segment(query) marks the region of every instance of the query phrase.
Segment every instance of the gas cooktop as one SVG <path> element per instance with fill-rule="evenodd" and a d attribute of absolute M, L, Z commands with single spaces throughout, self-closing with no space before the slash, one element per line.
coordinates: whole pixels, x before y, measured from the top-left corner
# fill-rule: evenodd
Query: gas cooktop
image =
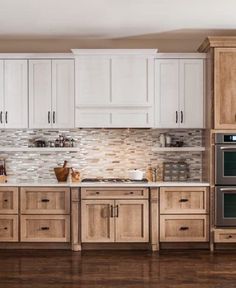
<path fill-rule="evenodd" d="M 135 180 L 124 178 L 85 178 L 80 182 L 94 182 L 111 183 L 145 183 L 149 181 L 146 179 L 139 180 Z"/>

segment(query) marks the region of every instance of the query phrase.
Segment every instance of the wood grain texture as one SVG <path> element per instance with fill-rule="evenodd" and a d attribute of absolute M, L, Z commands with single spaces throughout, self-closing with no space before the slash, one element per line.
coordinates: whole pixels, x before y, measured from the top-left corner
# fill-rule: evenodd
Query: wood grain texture
<path fill-rule="evenodd" d="M 158 251 L 159 249 L 159 204 L 159 189 L 157 188 L 151 188 L 150 191 L 150 234 L 150 239 L 152 251 Z"/>
<path fill-rule="evenodd" d="M 163 214 L 204 214 L 208 213 L 209 209 L 208 200 L 208 191 L 207 187 L 165 187 L 160 189 L 160 213 Z"/>
<path fill-rule="evenodd" d="M 75 251 L 80 251 L 81 249 L 81 205 L 80 190 L 77 188 L 72 188 L 71 191 L 71 238 L 72 250 Z"/>
<path fill-rule="evenodd" d="M 215 48 L 215 56 L 214 63 L 215 67 L 214 70 L 215 74 L 214 79 L 215 95 L 215 129 L 236 129 L 236 84 L 235 80 L 236 74 L 236 48 Z"/>
<path fill-rule="evenodd" d="M 18 216 L 16 215 L 0 215 L 0 242 L 14 242 L 18 241 Z"/>
<path fill-rule="evenodd" d="M 86 251 L 82 253 L 76 253 L 69 251 L 5 251 L 1 250 L 0 265 L 1 269 L 0 274 L 0 288 L 17 288 L 21 287 L 28 288 L 63 288 L 67 287 L 80 288 L 112 288 L 116 287 L 135 288 L 207 288 L 226 287 L 231 288 L 235 287 L 236 277 L 235 267 L 236 263 L 236 254 L 231 251 L 217 252 L 213 254 L 206 251 L 192 251 L 188 252 L 172 251 L 167 251 L 160 254 L 143 251 L 102 251 Z"/>
<path fill-rule="evenodd" d="M 14 187 L 0 187 L 0 214 L 18 214 L 18 188 Z"/>

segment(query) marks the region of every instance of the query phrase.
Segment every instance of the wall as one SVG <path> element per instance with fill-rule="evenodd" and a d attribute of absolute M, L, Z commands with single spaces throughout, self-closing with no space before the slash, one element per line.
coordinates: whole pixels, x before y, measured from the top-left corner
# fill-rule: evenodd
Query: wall
<path fill-rule="evenodd" d="M 76 141 L 78 152 L 45 152 L 41 153 L 37 152 L 18 152 L 0 153 L 0 157 L 6 157 L 7 171 L 9 177 L 16 179 L 20 181 L 27 180 L 37 181 L 46 180 L 55 180 L 53 168 L 59 164 L 61 165 L 65 159 L 68 161 L 69 165 L 78 170 L 82 173 L 82 177 L 128 177 L 128 170 L 136 168 L 144 170 L 151 166 L 161 168 L 164 161 L 186 161 L 189 165 L 189 180 L 197 181 L 201 180 L 202 168 L 202 157 L 200 152 L 184 152 L 158 153 L 154 151 L 159 142 L 159 134 L 164 132 L 171 135 L 173 142 L 180 140 L 185 142 L 185 146 L 202 146 L 202 130 L 166 130 L 166 131 L 155 129 L 74 129 L 69 131 L 45 130 L 4 130 L 0 131 L 0 139 L 1 147 L 28 147 L 29 140 L 38 136 L 43 137 L 47 140 L 55 140 L 59 134 L 71 135 Z"/>
<path fill-rule="evenodd" d="M 25 53 L 29 52 L 33 53 L 40 52 L 38 53 L 51 52 L 70 52 L 70 49 L 75 48 L 158 48 L 159 52 L 196 52 L 201 43 L 204 39 L 204 36 L 199 38 L 189 39 L 148 39 L 144 38 L 136 39 L 125 39 L 103 40 L 69 39 L 44 39 L 32 40 L 26 39 L 12 40 L 2 39 L 0 42 L 0 53 L 19 53 L 23 52 Z"/>

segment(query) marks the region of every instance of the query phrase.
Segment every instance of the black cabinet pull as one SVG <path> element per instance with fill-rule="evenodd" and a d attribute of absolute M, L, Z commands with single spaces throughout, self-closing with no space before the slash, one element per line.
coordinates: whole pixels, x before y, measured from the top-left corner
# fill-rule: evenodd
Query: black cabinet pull
<path fill-rule="evenodd" d="M 0 115 L 0 121 L 1 125 L 3 123 L 3 119 L 2 115 L 3 117 L 3 112 L 1 110 Z"/>
<path fill-rule="evenodd" d="M 188 202 L 189 200 L 185 198 L 183 198 L 178 201 L 180 202 Z"/>
<path fill-rule="evenodd" d="M 110 210 L 110 217 L 113 218 L 114 216 L 114 214 L 113 209 L 114 209 L 113 205 L 111 205 Z"/>
<path fill-rule="evenodd" d="M 117 205 L 115 206 L 115 210 L 116 214 L 115 212 L 115 217 L 117 217 L 118 219 L 119 215 L 119 206 Z"/>
<path fill-rule="evenodd" d="M 8 230 L 8 228 L 6 227 L 4 227 L 4 230 Z"/>
<path fill-rule="evenodd" d="M 8 202 L 8 199 L 4 199 L 4 202 Z"/>
<path fill-rule="evenodd" d="M 130 194 L 134 194 L 133 190 L 132 192 L 131 190 Z"/>
<path fill-rule="evenodd" d="M 178 111 L 176 111 L 176 123 L 178 123 Z"/>
<path fill-rule="evenodd" d="M 50 124 L 50 111 L 48 111 L 48 124 Z"/>
<path fill-rule="evenodd" d="M 183 231 L 188 230 L 189 230 L 189 227 L 183 226 L 182 227 L 181 226 L 179 230 Z"/>
<path fill-rule="evenodd" d="M 49 202 L 51 200 L 47 199 L 41 199 L 41 202 Z"/>
<path fill-rule="evenodd" d="M 101 193 L 97 191 L 96 194 L 97 195 L 99 195 Z"/>
<path fill-rule="evenodd" d="M 55 111 L 53 111 L 53 121 L 54 125 L 56 120 L 55 119 Z"/>
<path fill-rule="evenodd" d="M 181 123 L 183 123 L 183 111 L 181 111 Z"/>
<path fill-rule="evenodd" d="M 6 110 L 5 115 L 5 121 L 7 125 L 8 122 L 8 112 Z"/>
<path fill-rule="evenodd" d="M 49 230 L 49 227 L 42 227 L 39 229 L 44 230 Z"/>
<path fill-rule="evenodd" d="M 232 237 L 232 235 L 229 235 L 228 238 L 231 239 Z"/>

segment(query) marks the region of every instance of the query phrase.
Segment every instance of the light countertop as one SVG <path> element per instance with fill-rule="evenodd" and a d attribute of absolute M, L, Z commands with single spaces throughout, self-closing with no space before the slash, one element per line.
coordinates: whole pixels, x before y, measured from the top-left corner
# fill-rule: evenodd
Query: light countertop
<path fill-rule="evenodd" d="M 45 182 L 41 181 L 37 182 L 25 181 L 18 181 L 10 180 L 6 183 L 0 183 L 0 187 L 4 187 L 8 186 L 15 187 L 27 187 L 25 186 L 32 187 L 79 187 L 77 188 L 84 187 L 172 187 L 177 186 L 182 187 L 180 186 L 192 187 L 190 186 L 196 187 L 200 187 L 209 186 L 209 183 L 205 182 L 158 182 L 136 183 L 112 183 L 96 182 L 90 183 L 92 182 L 63 182 L 59 183 L 55 181 L 49 181 Z"/>

